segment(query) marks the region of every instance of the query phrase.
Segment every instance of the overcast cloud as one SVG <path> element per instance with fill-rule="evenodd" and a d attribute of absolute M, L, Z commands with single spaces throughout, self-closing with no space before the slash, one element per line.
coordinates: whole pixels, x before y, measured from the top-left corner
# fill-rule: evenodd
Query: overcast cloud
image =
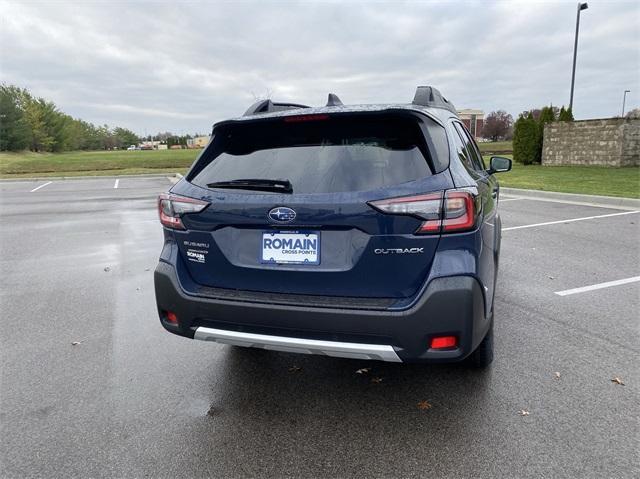
<path fill-rule="evenodd" d="M 459 108 L 504 109 L 515 115 L 525 109 L 551 103 L 568 105 L 576 5 L 576 1 L 528 2 L 231 2 L 184 3 L 96 2 L 0 2 L 0 63 L 1 81 L 28 88 L 32 93 L 54 101 L 64 112 L 97 124 L 121 125 L 142 134 L 168 130 L 177 133 L 209 132 L 212 122 L 243 113 L 256 97 L 271 93 L 272 98 L 316 105 L 325 103 L 328 91 L 337 93 L 345 103 L 409 102 L 417 84 L 435 85 Z M 620 113 L 623 90 L 633 90 L 627 97 L 628 109 L 640 104 L 640 1 L 594 1 L 582 12 L 574 108 L 576 118 L 610 117 Z"/>

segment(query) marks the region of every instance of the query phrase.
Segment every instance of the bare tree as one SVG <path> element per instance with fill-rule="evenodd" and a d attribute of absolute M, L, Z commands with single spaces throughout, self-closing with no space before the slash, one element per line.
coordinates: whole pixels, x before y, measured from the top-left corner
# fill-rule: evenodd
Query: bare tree
<path fill-rule="evenodd" d="M 511 115 L 502 110 L 500 110 L 489 113 L 484 121 L 483 132 L 483 137 L 489 138 L 493 141 L 497 141 L 504 138 L 509 132 L 513 123 L 513 119 Z"/>

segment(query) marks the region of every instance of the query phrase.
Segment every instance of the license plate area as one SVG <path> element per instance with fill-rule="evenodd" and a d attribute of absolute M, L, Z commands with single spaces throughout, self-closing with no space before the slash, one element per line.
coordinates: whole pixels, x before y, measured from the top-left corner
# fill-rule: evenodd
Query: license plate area
<path fill-rule="evenodd" d="M 287 264 L 316 265 L 320 264 L 320 233 L 311 231 L 270 231 L 262 233 L 262 237 L 260 249 L 260 262 L 266 264 Z"/>

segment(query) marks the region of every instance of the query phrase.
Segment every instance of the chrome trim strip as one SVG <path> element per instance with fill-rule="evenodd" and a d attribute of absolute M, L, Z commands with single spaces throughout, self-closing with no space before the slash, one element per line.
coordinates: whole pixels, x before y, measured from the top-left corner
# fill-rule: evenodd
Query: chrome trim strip
<path fill-rule="evenodd" d="M 205 327 L 198 327 L 195 332 L 194 339 L 246 347 L 251 347 L 295 353 L 324 355 L 334 357 L 342 357 L 346 358 L 378 360 L 390 362 L 402 362 L 391 345 L 385 345 L 352 343 L 294 338 L 223 330 Z"/>

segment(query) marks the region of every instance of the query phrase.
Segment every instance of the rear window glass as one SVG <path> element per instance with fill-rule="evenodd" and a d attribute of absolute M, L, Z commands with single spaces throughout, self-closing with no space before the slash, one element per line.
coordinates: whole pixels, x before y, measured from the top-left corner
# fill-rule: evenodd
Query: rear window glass
<path fill-rule="evenodd" d="M 190 182 L 203 187 L 210 183 L 246 179 L 288 180 L 296 194 L 364 191 L 403 183 L 431 175 L 429 149 L 418 119 L 412 116 L 387 116 L 331 117 L 309 121 L 286 121 L 282 118 L 273 121 L 226 125 L 217 130 L 213 141 L 190 175 Z"/>

